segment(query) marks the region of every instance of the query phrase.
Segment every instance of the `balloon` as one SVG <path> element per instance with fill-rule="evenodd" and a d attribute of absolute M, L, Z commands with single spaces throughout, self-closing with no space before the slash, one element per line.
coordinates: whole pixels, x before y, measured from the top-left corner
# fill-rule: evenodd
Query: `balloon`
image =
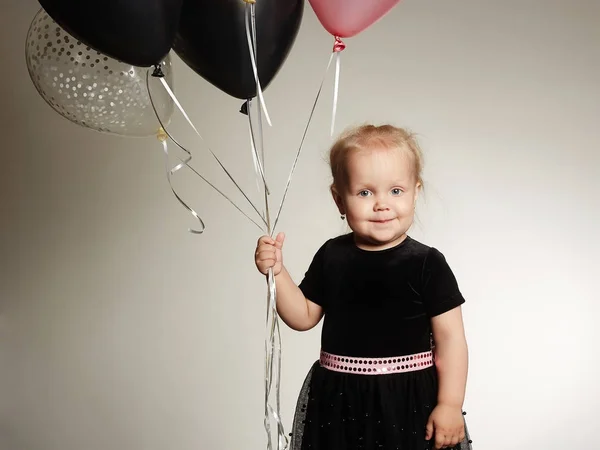
<path fill-rule="evenodd" d="M 39 0 L 40 4 L 55 21 L 66 31 L 80 41 L 112 58 L 135 66 L 148 67 L 160 62 L 170 51 L 176 31 L 183 0 L 104 0 L 100 1 L 68 0 Z"/>
<path fill-rule="evenodd" d="M 347 37 L 351 37 L 361 32 L 376 22 L 391 10 L 400 0 L 379 0 L 375 1 L 361 0 L 309 0 L 312 7 L 320 22 L 327 31 L 334 36 L 342 38 Z"/>
<path fill-rule="evenodd" d="M 184 0 L 179 28 L 172 48 L 183 61 L 197 73 L 218 88 L 235 98 L 248 99 L 255 97 L 257 93 L 256 84 L 248 47 L 245 23 L 246 3 L 242 0 Z M 294 42 L 300 26 L 304 7 L 304 0 L 258 0 L 255 5 L 257 52 L 257 69 L 261 87 L 264 91 L 283 64 Z"/>
<path fill-rule="evenodd" d="M 30 77 L 39 93 L 52 108 L 66 118 L 75 123 L 98 131 L 129 136 L 155 136 L 160 126 L 150 101 L 146 80 L 147 68 L 142 68 L 119 62 L 86 46 L 65 32 L 44 10 L 40 10 L 32 22 L 27 35 L 26 48 L 26 61 Z M 174 105 L 171 98 L 162 86 L 152 89 L 153 100 L 161 120 L 168 123 L 174 111 Z M 161 67 L 168 83 L 172 86 L 171 60 L 167 56 Z"/>

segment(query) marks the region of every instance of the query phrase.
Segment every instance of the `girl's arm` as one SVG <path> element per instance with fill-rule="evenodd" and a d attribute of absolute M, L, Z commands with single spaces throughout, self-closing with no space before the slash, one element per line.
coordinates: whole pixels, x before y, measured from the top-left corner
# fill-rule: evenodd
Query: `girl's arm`
<path fill-rule="evenodd" d="M 468 368 L 468 349 L 465 335 L 461 308 L 457 307 L 447 312 L 432 318 L 432 325 L 435 348 L 435 362 L 439 378 L 438 399 L 438 404 L 446 405 L 457 408 L 462 408 L 464 400 L 466 387 Z"/>
<path fill-rule="evenodd" d="M 275 276 L 277 295 L 276 305 L 278 314 L 289 327 L 297 331 L 306 331 L 311 329 L 317 325 L 321 319 L 323 314 L 322 307 L 305 298 L 304 294 L 292 279 L 287 270 L 282 266 L 280 273 Z"/>

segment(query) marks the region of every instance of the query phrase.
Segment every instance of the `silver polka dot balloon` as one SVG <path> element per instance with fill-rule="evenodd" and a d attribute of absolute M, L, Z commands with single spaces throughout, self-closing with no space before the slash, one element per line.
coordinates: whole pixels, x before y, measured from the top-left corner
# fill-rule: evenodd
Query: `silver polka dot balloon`
<path fill-rule="evenodd" d="M 42 9 L 37 14 L 31 24 L 27 35 L 26 48 L 26 61 L 30 76 L 37 90 L 47 103 L 57 112 L 74 123 L 102 132 L 128 136 L 147 136 L 156 135 L 160 127 L 150 100 L 147 83 L 147 68 L 133 66 L 119 62 L 87 46 L 71 36 L 63 29 Z M 173 113 L 174 103 L 158 79 L 150 76 L 150 87 L 155 107 L 163 123 L 168 123 Z M 168 57 L 163 61 L 161 69 L 169 86 L 173 87 L 171 59 Z"/>

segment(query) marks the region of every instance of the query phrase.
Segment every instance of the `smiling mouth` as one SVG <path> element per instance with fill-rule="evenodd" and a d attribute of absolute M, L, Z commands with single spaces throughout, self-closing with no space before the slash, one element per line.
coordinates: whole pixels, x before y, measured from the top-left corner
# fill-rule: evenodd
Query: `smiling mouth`
<path fill-rule="evenodd" d="M 372 220 L 371 222 L 383 224 L 383 223 L 387 223 L 392 221 L 393 220 L 395 219 L 386 219 L 384 220 Z"/>

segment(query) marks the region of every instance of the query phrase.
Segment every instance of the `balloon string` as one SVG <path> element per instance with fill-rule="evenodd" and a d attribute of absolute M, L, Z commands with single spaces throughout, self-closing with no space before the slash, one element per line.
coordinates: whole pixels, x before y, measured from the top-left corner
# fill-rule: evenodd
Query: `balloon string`
<path fill-rule="evenodd" d="M 333 47 L 333 52 L 336 56 L 334 84 L 333 101 L 332 116 L 331 125 L 330 136 L 333 136 L 338 102 L 339 82 L 341 66 L 341 52 L 345 49 L 345 45 L 343 41 L 336 35 Z"/>
<path fill-rule="evenodd" d="M 206 146 L 206 147 L 216 161 L 229 178 L 250 204 L 259 215 L 260 215 L 259 211 L 253 203 L 232 176 L 212 150 L 210 147 Z M 188 122 L 192 127 L 201 140 L 205 141 L 191 121 L 186 113 L 183 108 L 177 100 L 174 94 L 168 85 L 163 76 L 160 79 L 163 85 L 178 107 Z"/>
<path fill-rule="evenodd" d="M 255 132 L 251 116 L 252 104 L 252 99 L 247 100 L 249 132 L 250 134 L 250 143 L 253 150 L 253 158 L 255 162 L 256 183 L 259 194 L 261 193 L 260 183 L 261 179 L 263 180 L 264 194 L 264 207 L 262 216 L 268 230 L 270 226 L 269 203 L 269 191 L 264 176 L 264 171 L 261 178 L 257 167 L 264 167 L 264 151 L 263 134 L 262 123 L 259 119 L 258 133 L 258 141 L 255 137 Z M 263 160 L 262 166 L 259 165 L 261 160 L 258 151 L 257 145 L 261 146 L 262 162 Z M 259 111 L 259 117 L 260 119 L 260 109 Z"/>
<path fill-rule="evenodd" d="M 212 183 L 202 175 L 192 166 L 184 162 L 178 166 L 185 166 L 201 179 L 209 186 L 218 193 L 233 206 L 245 217 L 251 222 L 258 228 L 262 230 L 262 227 L 254 220 L 248 215 L 224 193 Z M 174 139 L 171 135 L 168 135 L 171 140 L 181 149 L 187 152 L 187 150 L 176 141 Z"/>
<path fill-rule="evenodd" d="M 257 190 L 259 194 L 261 193 L 260 180 L 261 175 L 260 168 L 260 162 L 258 158 L 256 146 L 255 145 L 251 127 L 249 125 L 249 133 L 251 146 L 251 150 L 255 172 L 256 178 L 256 182 Z"/>
<path fill-rule="evenodd" d="M 264 423 L 268 438 L 267 449 L 272 450 L 273 447 L 270 422 L 272 417 L 277 426 L 278 446 L 278 450 L 283 450 L 287 448 L 288 444 L 288 439 L 285 433 L 280 413 L 281 407 L 280 395 L 281 367 L 281 337 L 279 323 L 276 308 L 276 287 L 272 270 L 269 270 L 268 277 L 268 302 L 266 328 L 269 336 L 265 339 L 265 414 Z M 272 406 L 270 400 L 273 383 L 275 383 L 275 388 L 276 402 L 275 407 Z"/>
<path fill-rule="evenodd" d="M 289 188 L 290 187 L 294 172 L 297 165 L 302 148 L 310 125 L 320 96 L 324 85 L 325 79 L 329 71 L 335 52 L 330 55 L 330 57 L 324 74 L 319 88 L 317 93 L 307 122 L 291 169 L 287 180 L 283 196 L 281 201 L 279 207 L 273 227 L 274 231 L 278 223 L 283 206 L 286 199 Z"/>
<path fill-rule="evenodd" d="M 187 157 L 183 159 L 178 157 L 180 163 L 172 169 L 168 169 L 167 173 L 168 181 L 175 196 L 183 205 L 187 209 L 202 223 L 202 231 L 197 231 L 189 230 L 190 232 L 201 233 L 205 227 L 199 216 L 185 204 L 174 190 L 171 183 L 171 176 L 180 169 L 185 166 L 206 183 L 219 194 L 224 198 L 252 223 L 262 230 L 261 226 L 247 214 L 234 202 L 211 182 L 203 176 L 193 167 L 189 163 L 192 159 L 191 152 L 182 145 L 170 134 L 157 111 L 156 107 L 153 100 L 149 83 L 149 76 L 147 76 L 147 87 L 151 105 L 154 111 L 158 121 L 161 126 L 161 131 L 165 133 L 165 138 L 159 134 L 159 139 L 163 142 L 163 146 L 166 145 L 166 136 L 170 138 L 173 143 L 188 155 Z"/>
<path fill-rule="evenodd" d="M 335 75 L 333 99 L 333 103 L 331 125 L 330 136 L 333 136 L 334 131 L 338 100 L 339 83 L 340 71 L 340 59 L 341 53 L 336 51 L 335 55 L 336 59 L 335 68 Z"/>
<path fill-rule="evenodd" d="M 187 164 L 182 162 L 182 163 L 171 169 L 169 167 L 169 154 L 167 142 L 166 137 L 162 138 L 159 136 L 163 147 L 163 151 L 165 155 L 165 163 L 167 179 L 171 190 L 174 195 L 179 202 L 200 222 L 201 230 L 196 230 L 189 228 L 188 231 L 195 234 L 201 234 L 205 229 L 205 224 L 197 213 L 183 201 L 174 188 L 172 184 L 171 176 L 180 169 Z"/>
<path fill-rule="evenodd" d="M 184 117 L 188 123 L 199 137 L 202 139 L 202 137 L 199 132 L 178 100 L 175 95 L 166 81 L 164 77 L 159 77 L 159 78 L 164 88 L 167 92 Z M 213 152 L 209 148 L 209 151 Z M 212 155 L 216 158 L 216 155 Z"/>
<path fill-rule="evenodd" d="M 258 142 L 260 146 L 263 169 L 264 172 L 265 156 L 263 134 L 263 114 L 262 112 L 264 103 L 258 102 L 257 105 L 258 112 L 259 140 Z M 251 9 L 251 29 L 252 33 L 253 55 L 255 62 L 257 61 L 257 33 L 256 26 L 255 7 L 253 3 Z M 266 213 L 269 207 L 268 197 L 270 193 L 265 183 L 264 199 L 265 205 L 264 215 L 267 216 Z M 270 216 L 268 216 L 269 222 L 267 227 L 271 227 L 270 220 Z M 251 107 L 251 99 L 248 106 Z M 254 3 L 252 0 L 249 2 Z"/>
<path fill-rule="evenodd" d="M 257 172 L 257 176 L 260 175 L 265 191 L 265 195 L 269 195 L 270 193 L 267 183 L 264 171 L 264 152 L 262 134 L 262 123 L 259 127 L 260 138 L 259 142 L 261 146 L 261 150 L 263 161 L 262 163 L 256 147 L 256 142 L 254 138 L 254 134 L 252 130 L 252 123 L 249 119 L 250 134 L 251 140 L 252 154 L 255 165 L 255 169 Z M 248 116 L 250 119 L 251 100 L 249 99 L 247 104 L 248 110 Z M 256 181 L 259 183 L 259 180 Z M 259 112 L 260 115 L 260 109 Z"/>
<path fill-rule="evenodd" d="M 254 36 L 255 41 L 255 32 L 256 28 L 255 23 L 255 4 L 251 3 L 246 3 L 245 10 L 245 28 L 251 62 L 255 79 L 258 96 L 267 121 L 270 127 L 272 124 L 268 113 L 264 99 L 262 90 L 258 74 L 256 59 L 256 44 L 251 41 L 253 41 L 251 32 Z M 250 26 L 250 19 L 251 18 L 252 23 Z"/>
<path fill-rule="evenodd" d="M 188 162 L 193 158 L 190 156 L 185 159 L 177 158 L 182 162 L 172 169 L 168 170 L 167 174 L 172 191 L 173 189 L 171 182 L 170 175 L 172 175 L 182 167 L 186 167 L 192 171 L 196 175 L 212 188 L 230 203 L 243 215 L 257 227 L 262 230 L 262 227 L 250 217 L 240 208 L 225 194 L 213 184 L 203 176 L 193 167 Z M 177 141 L 163 128 L 161 129 L 180 149 L 189 154 L 191 153 Z M 198 232 L 199 235 L 204 229 L 204 224 L 198 216 L 194 214 L 202 223 L 203 227 L 202 231 Z M 174 192 L 177 198 L 181 201 L 178 195 Z M 184 204 L 187 209 L 190 210 L 188 206 Z M 167 145 L 164 141 L 163 145 Z M 161 141 L 163 140 L 159 137 Z"/>
<path fill-rule="evenodd" d="M 270 269 L 267 275 L 268 290 L 267 301 L 265 349 L 265 371 L 264 426 L 267 436 L 267 450 L 273 450 L 273 435 L 271 427 L 271 421 L 275 421 L 277 433 L 277 450 L 285 450 L 289 444 L 281 418 L 280 388 L 281 384 L 281 339 L 276 304 L 277 292 L 273 273 Z M 264 156 L 264 148 L 262 144 L 262 126 L 259 122 L 258 129 L 255 129 L 252 118 L 251 100 L 248 100 L 248 115 L 251 143 L 254 148 L 259 141 Z M 265 207 L 266 233 L 271 236 L 269 203 L 265 185 Z M 271 403 L 272 391 L 275 388 L 275 407 Z M 257 173 L 257 183 L 259 178 Z"/>
<path fill-rule="evenodd" d="M 270 422 L 275 422 L 277 437 L 277 450 L 285 450 L 289 444 L 281 418 L 281 338 L 276 303 L 277 294 L 274 276 L 272 269 L 267 274 L 268 293 L 267 298 L 267 303 L 265 347 L 265 375 L 264 422 L 264 426 L 267 436 L 267 450 L 273 450 L 273 434 Z M 264 165 L 263 127 L 260 120 L 261 116 L 260 103 L 257 104 L 258 112 L 258 128 L 253 125 L 252 102 L 250 98 L 247 103 L 251 145 L 255 150 L 259 144 Z M 266 233 L 272 235 L 268 194 L 265 182 L 265 209 Z M 275 388 L 275 405 L 272 405 L 272 392 Z M 257 174 L 257 183 L 261 180 Z M 259 153 L 253 153 L 257 158 Z"/>
<path fill-rule="evenodd" d="M 281 349 L 281 338 L 279 322 L 277 319 L 276 302 L 276 295 L 274 290 L 273 299 L 274 297 L 273 305 L 274 325 L 277 339 L 275 348 L 277 352 L 277 363 L 276 372 L 277 374 L 275 390 L 276 388 L 276 411 L 272 413 L 276 421 L 278 429 L 278 450 L 285 450 L 289 443 L 287 436 L 284 429 L 281 417 L 281 391 L 280 387 L 281 383 L 281 368 L 282 364 Z M 274 279 L 273 281 L 273 286 L 275 286 Z"/>
<path fill-rule="evenodd" d="M 257 208 L 242 189 L 212 150 L 207 144 L 206 147 L 210 153 L 228 177 L 258 215 L 262 217 Z M 205 141 L 198 131 L 189 118 L 189 117 L 179 102 L 163 77 L 159 77 L 163 86 L 180 110 L 190 125 L 203 142 Z M 150 76 L 150 68 L 147 73 L 147 85 L 151 104 L 157 118 L 163 129 L 174 142 L 176 141 L 169 132 L 166 126 L 160 118 L 153 100 L 149 82 Z M 231 200 L 229 200 L 237 209 L 241 211 Z M 191 158 L 191 152 L 185 150 L 190 156 Z M 177 144 L 180 148 L 185 149 L 181 145 Z"/>

